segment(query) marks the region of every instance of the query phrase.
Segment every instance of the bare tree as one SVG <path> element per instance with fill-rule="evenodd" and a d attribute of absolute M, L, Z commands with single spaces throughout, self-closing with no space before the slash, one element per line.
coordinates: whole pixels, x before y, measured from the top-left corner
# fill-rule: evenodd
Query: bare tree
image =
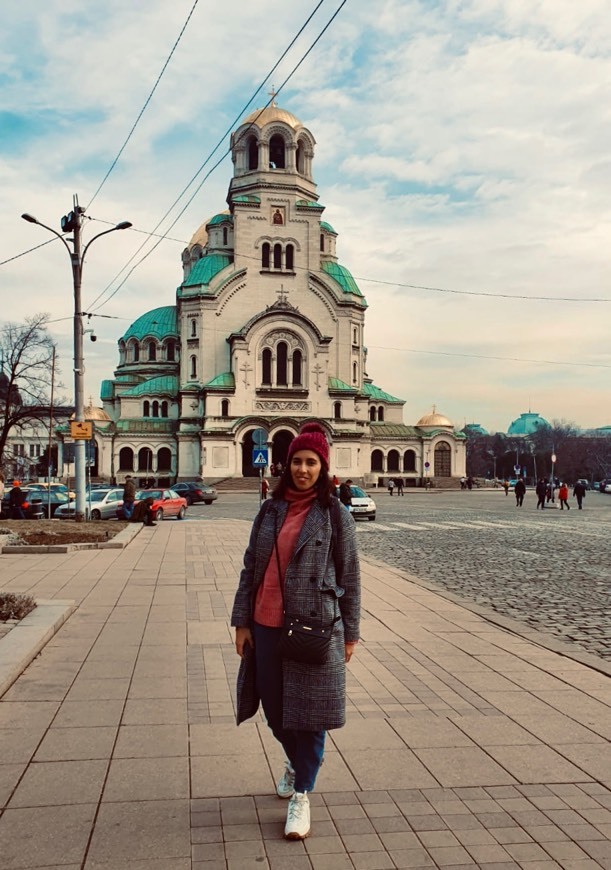
<path fill-rule="evenodd" d="M 0 466 L 2 463 L 8 438 L 12 431 L 48 415 L 50 395 L 52 363 L 54 344 L 47 330 L 48 314 L 36 314 L 21 324 L 6 322 L 0 329 Z"/>

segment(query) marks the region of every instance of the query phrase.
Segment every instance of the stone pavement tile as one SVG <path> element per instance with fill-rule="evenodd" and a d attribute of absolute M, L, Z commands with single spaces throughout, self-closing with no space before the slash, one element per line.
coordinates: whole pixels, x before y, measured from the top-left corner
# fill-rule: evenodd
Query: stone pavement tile
<path fill-rule="evenodd" d="M 604 744 L 604 738 L 588 728 L 576 722 L 569 717 L 548 708 L 548 713 L 543 717 L 519 713 L 512 716 L 518 723 L 545 743 L 551 746 L 559 746 L 565 743 L 591 743 Z"/>
<path fill-rule="evenodd" d="M 459 845 L 459 841 L 449 829 L 444 831 L 439 831 L 421 832 L 418 836 L 423 845 L 428 849 L 431 847 L 451 847 Z"/>
<path fill-rule="evenodd" d="M 539 739 L 507 717 L 502 715 L 494 716 L 473 715 L 463 716 L 451 715 L 451 720 L 477 744 L 482 747 L 496 745 L 519 745 L 540 743 Z"/>
<path fill-rule="evenodd" d="M 71 701 L 115 699 L 125 699 L 129 688 L 129 678 L 105 679 L 86 679 L 78 677 L 73 684 L 65 699 Z"/>
<path fill-rule="evenodd" d="M 415 754 L 431 773 L 446 787 L 475 786 L 485 783 L 489 785 L 498 785 L 516 782 L 512 776 L 477 746 L 465 747 L 425 749 L 418 748 L 414 749 Z"/>
<path fill-rule="evenodd" d="M 539 839 L 535 836 L 533 836 L 521 827 L 508 827 L 504 828 L 489 828 L 488 833 L 501 845 L 509 843 L 527 843 Z M 539 830 L 543 830 L 542 826 Z"/>
<path fill-rule="evenodd" d="M 395 720 L 391 722 L 392 727 L 410 748 L 458 747 L 473 746 L 473 742 L 467 735 L 448 719 L 431 715 L 415 719 L 405 720 Z"/>
<path fill-rule="evenodd" d="M 118 726 L 121 720 L 124 702 L 120 700 L 108 700 L 70 701 L 66 700 L 61 706 L 58 713 L 53 722 L 53 728 L 70 727 L 103 726 Z"/>
<path fill-rule="evenodd" d="M 394 832 L 387 832 L 378 834 L 383 845 L 389 852 L 395 850 L 414 849 L 423 845 L 415 833 L 408 831 L 398 831 Z"/>
<path fill-rule="evenodd" d="M 507 851 L 500 845 L 470 845 L 467 849 L 470 855 L 478 864 L 483 866 L 511 861 L 511 857 Z"/>
<path fill-rule="evenodd" d="M 134 678 L 160 678 L 175 677 L 184 678 L 187 670 L 186 665 L 186 661 L 182 658 L 173 658 L 166 661 L 155 661 L 145 658 L 139 658 L 134 669 Z"/>
<path fill-rule="evenodd" d="M 384 803 L 364 803 L 360 800 L 368 817 L 373 820 L 373 819 L 381 817 L 401 817 L 401 814 L 397 806 L 391 801 Z M 359 794 L 359 800 L 362 797 Z"/>
<path fill-rule="evenodd" d="M 427 870 L 427 868 L 434 868 L 436 866 L 428 852 L 424 848 L 420 847 L 419 848 L 403 850 L 391 850 L 390 855 L 394 862 L 396 868 L 414 870 Z"/>
<path fill-rule="evenodd" d="M 84 679 L 110 679 L 131 677 L 134 669 L 134 660 L 128 660 L 118 661 L 115 659 L 106 659 L 108 660 L 87 661 L 81 666 L 79 674 Z"/>
<path fill-rule="evenodd" d="M 392 749 L 344 750 L 343 756 L 350 770 L 359 784 L 360 789 L 364 790 L 373 789 L 384 789 L 402 783 L 407 783 L 417 788 L 433 787 L 439 785 L 426 768 L 418 759 L 410 749 Z"/>
<path fill-rule="evenodd" d="M 186 724 L 173 724 L 169 725 L 122 725 L 119 729 L 116 745 L 113 754 L 113 758 L 128 758 L 188 756 L 188 730 Z"/>
<path fill-rule="evenodd" d="M 122 663 L 128 662 L 132 664 L 136 661 L 140 647 L 139 645 L 121 645 L 96 642 L 87 658 L 87 663 L 106 662 L 116 661 Z"/>
<path fill-rule="evenodd" d="M 325 752 L 325 762 L 317 780 L 317 789 L 327 791 L 358 790 L 359 786 L 347 764 L 342 754 L 338 752 Z M 274 769 L 280 769 L 279 766 L 274 766 Z"/>
<path fill-rule="evenodd" d="M 596 744 L 563 744 L 559 749 L 567 758 L 595 779 L 602 780 L 611 778 L 611 742 L 602 745 Z M 611 709 L 609 714 L 611 718 Z"/>
<path fill-rule="evenodd" d="M 310 857 L 311 867 L 315 870 L 353 870 L 354 866 L 350 859 L 347 855 L 323 854 L 321 855 L 313 855 Z M 272 864 L 272 870 L 280 870 L 282 868 L 277 868 Z M 291 870 L 290 866 L 282 869 L 283 870 Z"/>
<path fill-rule="evenodd" d="M 107 764 L 105 760 L 94 761 L 65 761 L 33 763 L 29 765 L 9 804 L 10 808 L 26 807 L 61 806 L 71 804 L 90 804 L 97 803 L 101 795 Z"/>
<path fill-rule="evenodd" d="M 588 860 L 589 856 L 576 843 L 565 841 L 563 842 L 553 842 L 545 844 L 545 851 L 555 860 L 566 866 L 571 866 L 578 861 Z"/>
<path fill-rule="evenodd" d="M 605 840 L 603 841 L 583 841 L 579 843 L 581 847 L 593 860 L 598 861 L 605 870 L 611 867 L 611 841 Z"/>
<path fill-rule="evenodd" d="M 443 867 L 447 866 L 471 863 L 469 853 L 460 845 L 455 847 L 429 847 L 428 851 L 431 857 L 438 867 Z"/>
<path fill-rule="evenodd" d="M 247 859 L 258 859 L 258 863 L 261 863 L 261 859 L 267 857 L 262 839 L 252 839 L 243 841 L 229 842 L 224 843 L 225 858 L 228 860 Z"/>
<path fill-rule="evenodd" d="M 380 835 L 387 833 L 404 832 L 409 832 L 411 829 L 408 822 L 401 814 L 397 816 L 385 817 L 376 817 L 371 819 L 372 824 L 376 832 Z"/>
<path fill-rule="evenodd" d="M 154 725 L 187 724 L 187 709 L 185 703 L 181 703 L 174 699 L 128 699 L 123 714 L 122 725 Z"/>
<path fill-rule="evenodd" d="M 304 841 L 305 849 L 309 855 L 320 854 L 341 854 L 345 853 L 345 848 L 342 839 L 337 835 L 318 836 L 313 826 L 313 836 Z"/>
<path fill-rule="evenodd" d="M 269 768 L 262 753 L 253 756 L 243 757 L 230 755 L 224 756 L 200 756 L 191 758 L 192 796 L 196 798 L 213 797 L 222 797 L 228 795 L 249 795 L 255 793 L 268 793 L 273 790 L 274 784 Z"/>
<path fill-rule="evenodd" d="M 334 826 L 342 837 L 352 834 L 376 834 L 375 829 L 370 821 L 363 816 L 358 818 L 338 818 L 333 820 Z"/>
<path fill-rule="evenodd" d="M 33 677 L 29 677 L 26 673 L 21 676 L 2 697 L 2 704 L 17 701 L 25 702 L 44 701 L 54 701 L 61 702 L 69 691 L 71 681 L 56 681 L 50 678 L 44 680 Z"/>
<path fill-rule="evenodd" d="M 371 852 L 354 853 L 350 856 L 356 870 L 390 870 L 394 870 L 395 865 L 391 857 L 386 852 L 380 851 Z"/>
<path fill-rule="evenodd" d="M 192 870 L 191 865 L 191 859 L 186 857 L 178 858 L 165 858 L 158 860 L 153 859 L 137 860 L 133 861 L 120 859 L 100 862 L 89 857 L 85 865 L 85 870 Z M 208 866 L 205 870 L 212 870 L 212 866 Z M 225 865 L 223 861 L 223 870 L 225 870 Z M 58 870 L 64 870 L 64 868 L 58 868 Z"/>
<path fill-rule="evenodd" d="M 262 748 L 260 734 L 256 724 L 248 722 L 236 728 L 235 724 L 220 725 L 214 724 L 192 724 L 189 728 L 190 752 L 191 756 L 205 755 L 212 756 L 236 755 L 240 756 L 260 753 Z"/>
<path fill-rule="evenodd" d="M 173 757 L 169 758 L 154 758 L 122 759 L 116 758 L 111 761 L 103 796 L 103 801 L 174 800 L 189 797 L 189 766 L 187 758 Z"/>
<path fill-rule="evenodd" d="M 527 862 L 544 861 L 549 860 L 549 855 L 542 847 L 535 843 L 529 843 L 525 844 L 506 844 L 504 847 L 511 857 L 522 865 L 528 866 Z"/>
<path fill-rule="evenodd" d="M 5 695 L 2 702 L 0 700 L 0 729 L 19 727 L 26 725 L 31 728 L 40 728 L 44 729 L 49 726 L 60 706 L 60 701 L 20 701 L 8 702 Z"/>
<path fill-rule="evenodd" d="M 546 746 L 495 746 L 486 748 L 490 755 L 495 759 L 519 781 L 523 783 L 535 783 L 582 782 L 588 779 L 588 775 L 565 759 L 551 748 Z"/>
<path fill-rule="evenodd" d="M 87 866 L 94 870 L 105 862 L 132 861 L 145 861 L 189 857 L 191 853 L 189 815 L 189 802 L 185 800 L 163 801 L 101 803 L 90 847 Z"/>
<path fill-rule="evenodd" d="M 45 733 L 45 726 L 38 725 L 36 728 L 8 728 L 0 730 L 0 741 L 2 764 L 8 764 L 24 762 L 28 763 Z"/>
<path fill-rule="evenodd" d="M 383 849 L 382 843 L 379 837 L 374 833 L 367 834 L 349 834 L 341 836 L 347 851 L 350 854 L 358 852 L 365 852 L 378 851 Z"/>
<path fill-rule="evenodd" d="M 16 785 L 26 768 L 26 762 L 8 764 L 0 763 L 0 808 L 2 808 L 8 801 Z M 0 746 L 2 745 L 0 733 Z"/>
<path fill-rule="evenodd" d="M 180 677 L 134 677 L 130 686 L 128 694 L 129 699 L 153 699 L 158 698 L 181 699 L 186 699 L 187 695 L 187 681 L 185 676 Z"/>
<path fill-rule="evenodd" d="M 5 810 L 0 819 L 0 833 L 2 870 L 14 870 L 24 868 L 28 870 L 50 866 L 76 863 L 80 864 L 84 856 L 96 809 L 95 805 L 81 805 Z"/>
<path fill-rule="evenodd" d="M 278 840 L 265 840 L 264 843 L 265 852 L 269 857 L 282 856 L 292 857 L 306 855 L 306 849 L 311 843 L 327 839 L 328 838 L 315 837 L 300 841 L 289 841 L 284 839 Z M 330 845 L 327 852 L 333 853 L 334 849 Z M 340 851 L 344 851 L 340 840 Z M 318 851 L 325 852 L 324 848 Z"/>
<path fill-rule="evenodd" d="M 67 728 L 49 728 L 34 757 L 34 761 L 57 761 L 103 759 L 109 758 L 111 753 L 117 731 L 117 727 L 99 727 Z"/>
<path fill-rule="evenodd" d="M 370 749 L 373 745 L 380 749 L 401 749 L 404 745 L 403 740 L 396 734 L 388 720 L 366 720 L 353 718 L 349 719 L 344 727 L 330 732 L 329 736 L 340 751 L 345 749 L 356 750 Z"/>

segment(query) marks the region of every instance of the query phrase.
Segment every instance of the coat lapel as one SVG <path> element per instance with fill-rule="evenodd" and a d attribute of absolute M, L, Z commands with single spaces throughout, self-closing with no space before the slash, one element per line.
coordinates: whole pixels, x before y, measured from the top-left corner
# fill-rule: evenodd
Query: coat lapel
<path fill-rule="evenodd" d="M 300 550 L 315 533 L 325 524 L 326 518 L 326 512 L 321 506 L 317 499 L 313 504 L 305 519 L 294 550 L 292 559 L 294 558 Z"/>

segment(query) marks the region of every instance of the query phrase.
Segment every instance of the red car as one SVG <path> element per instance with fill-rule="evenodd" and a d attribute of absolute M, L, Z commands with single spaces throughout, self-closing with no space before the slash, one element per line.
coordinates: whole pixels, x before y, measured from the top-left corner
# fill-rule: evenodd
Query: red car
<path fill-rule="evenodd" d="M 159 521 L 171 517 L 175 517 L 180 520 L 184 519 L 186 513 L 187 505 L 186 499 L 170 489 L 153 489 L 149 490 L 138 490 L 135 497 L 135 503 L 144 499 L 149 498 L 153 498 L 153 503 L 151 506 L 155 521 Z M 122 507 L 118 507 L 117 512 L 118 518 L 124 519 Z"/>

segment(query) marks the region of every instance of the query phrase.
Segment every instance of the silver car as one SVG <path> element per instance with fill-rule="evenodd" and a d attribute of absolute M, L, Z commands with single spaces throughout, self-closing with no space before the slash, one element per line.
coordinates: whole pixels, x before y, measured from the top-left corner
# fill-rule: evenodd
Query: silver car
<path fill-rule="evenodd" d="M 116 518 L 116 512 L 123 499 L 123 488 L 109 488 L 107 489 L 94 489 L 87 493 L 85 513 L 87 519 L 96 520 L 112 519 Z M 75 517 L 76 502 L 72 500 L 69 504 L 63 505 L 55 511 L 55 517 L 61 519 L 70 519 Z"/>

